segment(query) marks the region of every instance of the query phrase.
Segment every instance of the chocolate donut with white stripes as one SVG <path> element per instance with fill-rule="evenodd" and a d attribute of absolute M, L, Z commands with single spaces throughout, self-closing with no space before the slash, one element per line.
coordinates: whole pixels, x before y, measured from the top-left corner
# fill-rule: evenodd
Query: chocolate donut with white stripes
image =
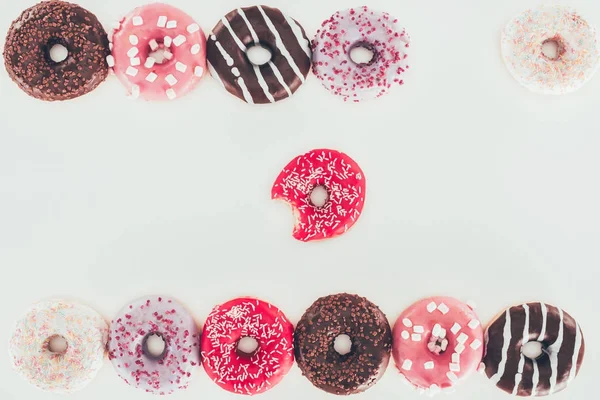
<path fill-rule="evenodd" d="M 279 9 L 262 6 L 235 9 L 224 16 L 214 28 L 207 41 L 207 53 L 208 65 L 211 75 L 220 82 L 227 91 L 248 103 L 255 104 L 268 104 L 288 98 L 304 83 L 311 67 L 311 56 L 310 43 L 303 28 L 298 22 L 282 13 Z M 271 60 L 261 65 L 255 65 L 248 57 L 248 50 L 255 46 L 259 46 L 271 52 Z"/>
<path fill-rule="evenodd" d="M 489 379 L 499 388 L 508 393 L 518 396 L 543 396 L 550 395 L 565 389 L 578 373 L 582 363 L 585 349 L 583 334 L 577 321 L 562 309 L 546 304 L 537 302 L 519 305 L 508 308 L 489 325 L 486 331 L 486 349 L 484 358 L 485 372 Z M 525 344 L 537 341 L 540 355 L 524 354 Z"/>

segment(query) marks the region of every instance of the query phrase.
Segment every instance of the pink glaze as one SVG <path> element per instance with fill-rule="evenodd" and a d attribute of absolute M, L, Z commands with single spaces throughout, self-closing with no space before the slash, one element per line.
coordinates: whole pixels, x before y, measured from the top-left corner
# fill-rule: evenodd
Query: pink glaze
<path fill-rule="evenodd" d="M 330 238 L 341 235 L 353 226 L 360 216 L 364 205 L 366 190 L 366 180 L 362 171 L 356 162 L 347 155 L 338 151 L 327 149 L 318 149 L 294 158 L 283 170 L 277 178 L 272 188 L 272 198 L 285 200 L 292 208 L 296 217 L 296 224 L 294 228 L 293 237 L 301 241 L 310 241 Z M 329 195 L 326 203 L 320 207 L 313 205 L 310 199 L 311 191 L 318 186 L 324 187 Z"/>
<path fill-rule="evenodd" d="M 450 297 L 433 297 L 418 301 L 403 312 L 396 322 L 393 332 L 393 356 L 397 367 L 406 380 L 420 391 L 433 395 L 442 390 L 449 388 L 479 368 L 483 355 L 483 329 L 477 316 L 470 306 Z"/>
<path fill-rule="evenodd" d="M 293 337 L 293 325 L 278 308 L 266 302 L 252 298 L 237 298 L 214 308 L 207 319 L 201 341 L 202 359 L 203 365 L 210 378 L 225 390 L 239 394 L 252 395 L 264 392 L 278 384 L 288 372 L 294 362 Z M 258 341 L 258 348 L 252 355 L 238 352 L 238 342 L 245 337 L 250 337 Z"/>
<path fill-rule="evenodd" d="M 112 54 L 106 59 L 131 96 L 135 98 L 140 97 L 146 100 L 171 100 L 184 95 L 193 89 L 204 75 L 206 68 L 206 40 L 203 31 L 191 17 L 173 6 L 159 3 L 155 3 L 137 8 L 121 20 L 112 36 Z M 152 54 L 157 47 L 168 51 L 172 56 L 170 60 L 166 59 L 162 64 L 156 63 L 152 64 Z"/>

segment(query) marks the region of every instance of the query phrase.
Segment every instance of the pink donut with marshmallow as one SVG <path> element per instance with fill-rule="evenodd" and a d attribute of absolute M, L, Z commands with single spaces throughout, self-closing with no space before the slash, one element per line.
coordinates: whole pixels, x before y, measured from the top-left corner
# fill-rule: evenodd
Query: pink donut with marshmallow
<path fill-rule="evenodd" d="M 468 305 L 450 297 L 432 297 L 418 301 L 401 313 L 393 328 L 393 356 L 397 367 L 406 380 L 420 392 L 432 395 L 450 388 L 474 371 L 478 369 L 482 361 L 484 336 L 481 324 L 473 309 Z"/>
<path fill-rule="evenodd" d="M 159 3 L 155 3 L 137 8 L 121 20 L 112 35 L 112 54 L 107 57 L 108 64 L 133 98 L 142 98 L 146 100 L 171 100 L 181 97 L 193 89 L 204 75 L 206 68 L 206 41 L 205 36 L 199 25 L 187 14 L 172 6 Z"/>

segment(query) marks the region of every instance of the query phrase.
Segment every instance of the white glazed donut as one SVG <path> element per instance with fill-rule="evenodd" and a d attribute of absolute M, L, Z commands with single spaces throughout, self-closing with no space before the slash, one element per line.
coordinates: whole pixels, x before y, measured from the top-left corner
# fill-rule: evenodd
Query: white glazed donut
<path fill-rule="evenodd" d="M 103 364 L 108 336 L 108 324 L 97 312 L 86 306 L 59 300 L 38 302 L 17 322 L 9 343 L 9 351 L 14 369 L 31 384 L 43 390 L 59 393 L 69 393 L 82 389 L 94 378 Z M 49 347 L 50 341 L 57 336 L 65 338 L 67 349 L 61 353 L 53 353 Z"/>
<path fill-rule="evenodd" d="M 534 92 L 545 94 L 563 94 L 577 90 L 591 78 L 597 69 L 600 58 L 600 53 L 595 28 L 591 26 L 570 7 L 555 5 L 547 5 L 528 10 L 518 15 L 506 25 L 501 36 L 501 49 L 503 57 L 509 71 L 519 83 Z M 553 44 L 557 53 L 549 56 L 542 51 L 545 44 Z"/>
<path fill-rule="evenodd" d="M 337 12 L 323 23 L 313 42 L 313 71 L 327 89 L 333 93 L 342 96 L 344 100 L 359 101 L 379 97 L 387 93 L 392 86 L 404 84 L 403 77 L 405 70 L 409 68 L 406 61 L 410 39 L 404 29 L 398 26 L 398 21 L 387 13 L 374 11 L 365 6 Z M 356 64 L 350 57 L 350 52 L 357 47 L 363 47 L 373 53 L 373 58 L 367 63 Z"/>

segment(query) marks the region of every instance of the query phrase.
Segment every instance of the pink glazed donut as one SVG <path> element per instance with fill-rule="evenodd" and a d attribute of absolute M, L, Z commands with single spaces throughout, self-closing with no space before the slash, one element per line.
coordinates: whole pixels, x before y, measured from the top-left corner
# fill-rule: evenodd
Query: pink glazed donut
<path fill-rule="evenodd" d="M 483 331 L 479 319 L 470 306 L 450 297 L 433 297 L 418 301 L 403 312 L 395 323 L 394 330 L 393 355 L 397 368 L 410 384 L 420 392 L 432 395 L 448 389 L 480 367 L 483 355 Z"/>
<path fill-rule="evenodd" d="M 146 100 L 171 100 L 184 95 L 193 89 L 204 75 L 206 67 L 206 41 L 205 36 L 199 25 L 189 16 L 180 10 L 170 5 L 156 3 L 137 8 L 119 22 L 112 36 L 112 54 L 107 57 L 108 63 L 133 98 L 141 97 Z"/>
<path fill-rule="evenodd" d="M 118 374 L 126 383 L 150 393 L 165 395 L 187 387 L 194 369 L 200 365 L 199 332 L 193 317 L 175 300 L 165 297 L 153 296 L 139 299 L 124 307 L 111 323 L 108 349 L 110 358 Z M 158 336 L 164 343 L 164 351 L 159 355 L 152 354 L 149 348 L 148 341 L 151 336 Z"/>

